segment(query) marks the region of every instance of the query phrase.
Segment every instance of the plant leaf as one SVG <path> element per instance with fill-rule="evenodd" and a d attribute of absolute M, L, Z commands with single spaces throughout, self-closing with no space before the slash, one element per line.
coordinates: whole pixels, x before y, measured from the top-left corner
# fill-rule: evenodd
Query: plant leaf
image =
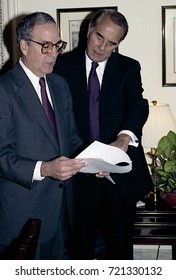
<path fill-rule="evenodd" d="M 169 172 L 176 172 L 176 161 L 172 160 L 173 161 L 167 161 L 164 165 L 164 171 Z"/>

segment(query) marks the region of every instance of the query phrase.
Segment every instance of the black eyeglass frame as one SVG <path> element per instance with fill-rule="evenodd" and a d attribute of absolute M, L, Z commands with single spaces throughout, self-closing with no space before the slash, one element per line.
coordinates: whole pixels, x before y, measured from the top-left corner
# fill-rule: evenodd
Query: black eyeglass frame
<path fill-rule="evenodd" d="M 41 46 L 41 53 L 44 54 L 50 53 L 53 49 L 54 45 L 56 47 L 57 53 L 60 53 L 65 50 L 67 44 L 68 43 L 62 40 L 59 41 L 55 44 L 54 44 L 51 42 L 47 42 L 41 43 L 37 41 L 30 39 L 27 40 L 35 43 Z M 47 44 L 48 46 L 46 51 L 45 53 L 44 49 Z M 49 46 L 51 46 L 50 50 L 49 51 Z M 58 45 L 62 44 L 61 45 L 61 46 Z"/>

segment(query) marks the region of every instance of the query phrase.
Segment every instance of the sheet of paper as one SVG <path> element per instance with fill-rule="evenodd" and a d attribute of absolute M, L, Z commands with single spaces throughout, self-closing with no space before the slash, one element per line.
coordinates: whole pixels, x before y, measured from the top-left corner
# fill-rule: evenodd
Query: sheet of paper
<path fill-rule="evenodd" d="M 90 145 L 75 158 L 82 158 L 87 164 L 87 166 L 83 167 L 80 171 L 80 172 L 87 173 L 96 173 L 100 172 L 119 173 L 125 173 L 131 171 L 132 167 L 132 163 L 129 157 L 125 152 L 120 149 L 113 146 L 107 145 L 98 141 L 95 141 Z M 125 165 L 117 165 L 120 164 L 122 163 Z"/>

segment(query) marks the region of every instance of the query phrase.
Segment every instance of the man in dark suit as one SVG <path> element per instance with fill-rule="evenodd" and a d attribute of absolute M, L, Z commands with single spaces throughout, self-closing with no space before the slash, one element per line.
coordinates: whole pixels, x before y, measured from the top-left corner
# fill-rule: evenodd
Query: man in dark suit
<path fill-rule="evenodd" d="M 57 75 L 51 73 L 59 51 L 63 49 L 63 43 L 60 38 L 57 25 L 52 17 L 45 13 L 38 12 L 26 16 L 17 27 L 16 35 L 22 56 L 12 70 L 0 77 L 0 254 L 3 252 L 4 248 L 12 242 L 18 235 L 23 226 L 29 218 L 39 218 L 42 223 L 36 259 L 65 259 L 65 237 L 67 225 L 67 214 L 71 222 L 71 202 L 72 198 L 71 177 L 77 173 L 85 164 L 76 159 L 69 159 L 70 155 L 83 143 L 79 137 L 75 125 L 73 112 L 71 95 L 65 80 Z M 41 100 L 39 78 L 44 77 L 48 97 L 50 101 L 46 104 L 51 107 L 52 115 L 54 110 L 56 127 L 55 128 L 56 136 L 53 131 L 48 118 L 44 110 L 43 100 Z"/>
<path fill-rule="evenodd" d="M 142 128 L 148 117 L 148 101 L 142 97 L 143 92 L 140 73 L 140 64 L 136 61 L 113 51 L 125 37 L 128 31 L 128 24 L 124 16 L 120 13 L 114 10 L 109 10 L 103 9 L 97 13 L 90 23 L 88 31 L 86 51 L 79 48 L 69 53 L 59 56 L 54 68 L 54 72 L 60 74 L 67 80 L 72 94 L 75 117 L 80 136 L 84 139 L 86 145 L 95 139 L 104 143 L 113 145 L 127 152 L 132 161 L 132 172 L 121 174 L 112 174 L 112 177 L 116 184 L 113 184 L 105 178 L 99 181 L 95 177 L 82 174 L 75 175 L 74 197 L 75 201 L 73 239 L 71 243 L 72 258 L 79 259 L 91 259 L 95 258 L 96 231 L 100 227 L 103 234 L 105 247 L 105 259 L 133 259 L 133 247 L 132 240 L 134 219 L 136 206 L 136 202 L 144 197 L 152 187 L 152 183 L 141 144 Z M 92 139 L 90 135 L 90 116 L 88 79 L 92 61 L 98 62 L 98 66 L 96 70 L 101 88 L 99 98 L 99 137 Z"/>

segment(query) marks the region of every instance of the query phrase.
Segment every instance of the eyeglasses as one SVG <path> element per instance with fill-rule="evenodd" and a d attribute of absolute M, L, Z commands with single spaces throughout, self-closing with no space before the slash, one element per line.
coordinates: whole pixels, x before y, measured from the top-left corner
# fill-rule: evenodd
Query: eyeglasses
<path fill-rule="evenodd" d="M 61 40 L 59 41 L 55 44 L 54 44 L 50 42 L 41 43 L 33 40 L 31 39 L 29 39 L 27 40 L 35 43 L 41 45 L 41 52 L 42 54 L 46 54 L 50 53 L 53 49 L 54 45 L 56 48 L 56 52 L 59 53 L 63 52 L 65 50 L 67 43 L 67 42 Z"/>

